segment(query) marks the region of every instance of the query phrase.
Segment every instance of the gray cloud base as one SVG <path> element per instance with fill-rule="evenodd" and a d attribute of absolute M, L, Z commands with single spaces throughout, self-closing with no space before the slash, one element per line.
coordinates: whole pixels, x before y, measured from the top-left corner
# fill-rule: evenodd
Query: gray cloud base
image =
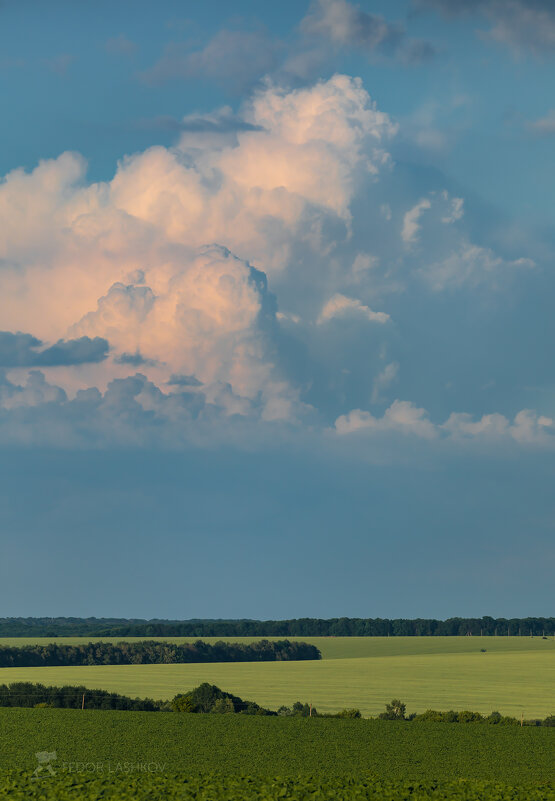
<path fill-rule="evenodd" d="M 101 337 L 91 338 L 87 336 L 69 340 L 60 340 L 53 345 L 42 350 L 37 350 L 45 344 L 39 339 L 29 334 L 19 332 L 15 333 L 4 331 L 0 333 L 0 367 L 46 367 L 75 365 L 100 362 L 106 359 L 108 355 L 109 345 L 108 341 Z"/>

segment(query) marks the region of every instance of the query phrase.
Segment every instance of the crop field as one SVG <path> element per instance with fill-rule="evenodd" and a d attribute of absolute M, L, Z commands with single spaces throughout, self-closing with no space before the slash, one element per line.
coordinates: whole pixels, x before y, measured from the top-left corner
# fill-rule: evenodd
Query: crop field
<path fill-rule="evenodd" d="M 555 780 L 553 763 L 554 733 L 550 728 L 402 722 L 374 720 L 347 720 L 308 718 L 271 718 L 234 715 L 193 715 L 157 712 L 131 712 L 61 709 L 4 709 L 0 711 L 2 746 L 0 753 L 0 771 L 19 770 L 31 771 L 37 767 L 36 752 L 56 753 L 54 771 L 61 774 L 77 771 L 118 774 L 126 771 L 124 766 L 150 766 L 151 771 L 165 774 L 176 773 L 218 772 L 227 775 L 248 775 L 292 777 L 300 775 L 326 777 L 374 775 L 387 780 L 447 780 L 461 778 L 500 781 L 510 784 Z"/>
<path fill-rule="evenodd" d="M 0 682 L 29 681 L 50 684 L 81 684 L 133 696 L 168 699 L 205 681 L 216 684 L 227 691 L 274 709 L 298 700 L 312 702 L 321 712 L 336 712 L 345 707 L 358 707 L 364 715 L 376 715 L 392 697 L 399 697 L 406 703 L 408 712 L 422 712 L 429 708 L 462 710 L 468 709 L 486 714 L 495 709 L 506 715 L 543 718 L 555 712 L 555 640 L 525 637 L 478 637 L 312 638 L 299 638 L 317 645 L 322 652 L 323 660 L 300 662 L 233 663 L 18 668 L 0 668 Z M 46 643 L 49 638 L 4 638 L 0 644 Z M 89 638 L 56 638 L 56 642 L 79 643 Z M 195 638 L 167 638 L 175 642 L 187 642 Z M 225 639 L 236 641 L 241 638 L 204 638 L 209 642 Z M 110 638 L 132 640 L 145 638 Z"/>
<path fill-rule="evenodd" d="M 93 776 L 89 774 L 54 776 L 38 782 L 28 774 L 13 774 L 0 778 L 0 799 L 8 798 L 12 801 L 55 801 L 113 799 L 117 801 L 253 801 L 324 801 L 328 799 L 335 801 L 451 801 L 553 801 L 555 797 L 555 784 L 514 787 L 497 782 L 486 782 L 471 780 L 450 781 L 441 783 L 379 780 L 373 777 L 324 779 L 301 777 L 291 779 L 244 776 L 179 775 L 171 776 L 150 775 L 142 776 Z"/>

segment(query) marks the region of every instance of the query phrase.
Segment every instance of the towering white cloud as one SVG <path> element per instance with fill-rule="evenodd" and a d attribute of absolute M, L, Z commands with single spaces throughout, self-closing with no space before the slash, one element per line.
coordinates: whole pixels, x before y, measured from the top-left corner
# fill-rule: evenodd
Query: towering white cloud
<path fill-rule="evenodd" d="M 395 170 L 387 148 L 398 127 L 385 112 L 378 110 L 358 78 L 337 75 L 310 87 L 288 90 L 268 82 L 247 101 L 235 116 L 226 108 L 200 119 L 184 118 L 175 148 L 155 147 L 123 158 L 110 182 L 87 183 L 85 159 L 71 152 L 41 163 L 33 171 L 14 170 L 0 184 L 0 332 L 4 332 L 6 376 L 1 390 L 5 408 L 61 406 L 72 416 L 93 408 L 97 426 L 116 408 L 141 425 L 153 416 L 172 422 L 237 417 L 294 423 L 308 416 L 333 416 L 358 404 L 383 402 L 383 393 L 405 370 L 390 347 L 399 330 L 390 320 L 387 296 L 423 292 L 491 285 L 511 267 L 531 267 L 530 259 L 505 259 L 469 238 L 463 227 L 463 199 L 439 190 L 426 195 L 380 194 L 379 174 Z M 338 416 L 337 431 L 370 428 L 436 437 L 438 430 L 423 411 L 406 402 L 395 402 L 381 419 L 357 410 Z M 348 4 L 331 2 L 312 7 L 321 12 L 335 37 L 352 10 Z M 518 431 L 541 430 L 523 420 Z M 476 424 L 459 419 L 458 432 Z M 45 375 L 28 372 L 39 365 Z"/>

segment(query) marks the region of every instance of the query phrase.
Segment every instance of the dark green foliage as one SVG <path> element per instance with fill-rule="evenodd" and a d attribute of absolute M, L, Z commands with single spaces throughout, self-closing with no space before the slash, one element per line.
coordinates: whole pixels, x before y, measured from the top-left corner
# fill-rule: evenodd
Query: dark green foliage
<path fill-rule="evenodd" d="M 342 718 L 360 719 L 362 716 L 360 710 L 354 708 L 344 709 L 335 716 Z"/>
<path fill-rule="evenodd" d="M 383 720 L 405 720 L 406 705 L 398 699 L 393 699 L 390 703 L 386 704 L 386 710 L 378 716 Z"/>
<path fill-rule="evenodd" d="M 83 686 L 65 686 L 61 687 L 47 686 L 38 683 L 22 682 L 16 682 L 9 685 L 0 684 L 0 707 L 48 707 L 81 709 L 84 701 L 86 709 L 149 711 L 157 711 L 168 707 L 167 702 L 154 701 L 150 699 L 135 699 L 98 689 L 91 690 Z"/>
<path fill-rule="evenodd" d="M 180 645 L 169 642 L 146 641 L 140 642 L 92 642 L 76 645 L 61 645 L 54 643 L 16 647 L 0 646 L 0 667 L 108 665 L 230 662 L 259 661 L 310 660 L 322 658 L 317 646 L 301 642 L 292 642 L 288 640 L 270 641 L 264 639 L 254 643 L 235 643 L 217 642 L 211 645 L 200 640 Z"/>
<path fill-rule="evenodd" d="M 41 709 L 0 709 L 0 769 L 19 769 L 33 771 L 37 765 L 36 752 L 57 752 L 58 764 L 92 763 L 109 768 L 124 762 L 132 763 L 161 762 L 165 774 L 184 771 L 188 773 L 217 771 L 226 775 L 295 777 L 299 775 L 333 779 L 377 775 L 388 780 L 445 781 L 460 777 L 518 784 L 553 780 L 554 731 L 550 728 L 477 725 L 447 725 L 440 723 L 295 717 L 272 717 L 236 714 L 171 714 L 45 708 Z"/>
<path fill-rule="evenodd" d="M 434 710 L 427 710 L 426 712 L 412 716 L 410 720 L 421 721 L 443 722 L 456 723 L 483 723 L 497 725 L 520 725 L 520 721 L 513 717 L 503 716 L 497 711 L 492 712 L 489 716 L 484 716 L 477 712 L 465 711 L 456 712 L 452 710 L 446 712 Z M 530 722 L 526 721 L 525 724 L 530 726 Z M 542 725 L 541 721 L 536 725 Z"/>
<path fill-rule="evenodd" d="M 16 636 L 185 636 L 262 636 L 457 636 L 470 634 L 487 636 L 500 635 L 538 635 L 555 633 L 555 617 L 545 617 L 517 619 L 494 618 L 487 616 L 480 618 L 451 618 L 444 621 L 433 619 L 390 619 L 338 618 L 325 620 L 308 618 L 277 621 L 235 620 L 149 620 L 106 618 L 0 618 L 0 637 Z"/>
<path fill-rule="evenodd" d="M 280 778 L 247 776 L 198 775 L 120 774 L 113 776 L 86 774 L 63 774 L 40 781 L 34 781 L 30 773 L 11 772 L 0 776 L 0 799 L 7 798 L 13 801 L 96 801 L 101 798 L 116 801 L 209 801 L 314 801 L 329 799 L 340 801 L 442 801 L 449 798 L 453 801 L 553 801 L 555 797 L 555 784 L 538 784 L 516 787 L 496 782 L 460 780 L 440 783 L 427 781 L 387 780 L 368 775 L 362 778 L 347 777 L 322 779 L 317 777 Z"/>
<path fill-rule="evenodd" d="M 208 683 L 203 683 L 186 694 L 177 694 L 171 702 L 171 709 L 176 712 L 195 713 L 236 713 L 262 715 L 276 715 L 277 713 L 261 707 L 254 702 L 244 700 L 222 690 L 216 686 Z"/>

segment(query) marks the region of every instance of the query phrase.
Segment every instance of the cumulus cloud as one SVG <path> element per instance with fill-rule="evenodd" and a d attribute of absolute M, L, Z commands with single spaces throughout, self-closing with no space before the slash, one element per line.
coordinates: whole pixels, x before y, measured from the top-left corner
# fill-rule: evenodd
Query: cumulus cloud
<path fill-rule="evenodd" d="M 549 54 L 554 52 L 555 42 L 555 7 L 550 0 L 413 0 L 414 5 L 421 8 L 429 8 L 439 11 L 448 18 L 463 14 L 477 14 L 485 16 L 491 22 L 491 27 L 486 33 L 487 37 L 506 45 L 517 52 L 529 51 L 538 54 Z"/>
<path fill-rule="evenodd" d="M 389 314 L 382 312 L 375 312 L 361 302 L 359 299 L 347 297 L 339 293 L 335 293 L 325 304 L 321 311 L 317 321 L 318 324 L 322 324 L 336 317 L 342 317 L 352 314 L 361 315 L 371 322 L 386 323 L 390 318 Z"/>
<path fill-rule="evenodd" d="M 0 373 L 0 443 L 4 445 L 33 444 L 61 448 L 145 447 L 171 450 L 191 445 L 204 446 L 231 444 L 246 446 L 263 445 L 276 437 L 276 426 L 280 426 L 281 436 L 287 436 L 287 430 L 279 420 L 269 420 L 261 403 L 246 404 L 232 394 L 227 386 L 212 387 L 212 394 L 202 391 L 191 391 L 192 385 L 178 383 L 172 391 L 164 391 L 140 373 L 111 381 L 103 392 L 93 386 L 79 391 L 71 398 L 62 388 L 49 382 L 41 371 L 32 371 L 21 383 L 10 381 Z"/>
<path fill-rule="evenodd" d="M 141 359 L 148 376 L 162 383 L 173 373 L 194 374 L 204 383 L 225 382 L 239 398 L 262 394 L 270 415 L 294 414 L 299 393 L 280 366 L 275 298 L 267 288 L 266 273 L 274 286 L 319 286 L 330 298 L 338 279 L 329 256 L 338 235 L 348 236 L 351 202 L 361 181 L 374 182 L 389 164 L 387 142 L 397 132 L 394 122 L 371 101 L 360 80 L 339 75 L 310 87 L 291 91 L 271 85 L 255 93 L 241 110 L 242 125 L 230 125 L 210 138 L 194 125 L 182 132 L 175 148 L 154 147 L 123 160 L 111 182 L 86 184 L 84 158 L 70 153 L 40 164 L 30 173 L 16 169 L 0 185 L 0 210 L 7 224 L 0 239 L 0 293 L 15 300 L 1 308 L 5 327 L 37 326 L 36 335 L 46 339 L 102 336 L 109 341 L 114 354 L 102 375 L 93 371 L 65 378 L 68 391 L 83 388 L 88 380 L 103 387 Z M 319 277 L 297 269 L 300 261 L 318 271 Z M 289 319 L 301 319 L 296 309 L 290 309 Z"/>
<path fill-rule="evenodd" d="M 236 113 L 227 109 L 181 120 L 174 148 L 153 147 L 122 159 L 111 181 L 87 183 L 85 159 L 71 152 L 40 163 L 33 171 L 13 170 L 0 184 L 0 316 L 8 337 L 2 344 L 6 374 L 2 392 L 6 409 L 38 408 L 36 412 L 19 412 L 35 434 L 41 418 L 63 427 L 69 440 L 71 425 L 82 426 L 81 411 L 91 414 L 98 432 L 121 427 L 123 439 L 131 436 L 132 425 L 186 426 L 189 437 L 195 425 L 217 425 L 239 418 L 263 425 L 293 425 L 318 418 L 327 426 L 340 412 L 368 402 L 381 403 L 389 387 L 407 372 L 392 343 L 400 332 L 389 321 L 388 301 L 416 288 L 421 294 L 494 285 L 511 272 L 533 265 L 529 259 L 503 258 L 466 234 L 463 199 L 445 192 L 381 194 L 381 176 L 396 176 L 388 148 L 398 126 L 373 102 L 359 79 L 337 74 L 325 82 L 290 90 L 269 82 L 255 92 Z M 337 425 L 417 432 L 420 437 L 441 436 L 422 410 L 397 401 L 380 420 L 365 412 L 351 412 Z M 40 366 L 45 375 L 25 375 L 26 368 Z M 139 368 L 143 377 L 129 376 Z"/>
<path fill-rule="evenodd" d="M 444 424 L 435 424 L 431 422 L 427 411 L 409 402 L 396 400 L 384 413 L 382 417 L 374 417 L 370 412 L 356 409 L 337 418 L 335 425 L 335 432 L 340 435 L 369 435 L 386 432 L 395 432 L 426 439 L 448 439 L 452 441 L 472 440 L 481 441 L 501 440 L 515 441 L 524 445 L 555 448 L 555 428 L 554 421 L 531 410 L 523 410 L 517 413 L 512 421 L 498 413 L 484 415 L 479 420 L 466 413 L 453 413 Z"/>
<path fill-rule="evenodd" d="M 436 427 L 430 422 L 428 414 L 425 409 L 418 408 L 410 402 L 396 400 L 385 412 L 381 418 L 374 417 L 370 412 L 356 409 L 345 415 L 341 415 L 335 422 L 335 429 L 338 434 L 350 434 L 357 431 L 367 429 L 377 431 L 396 431 L 429 439 L 437 436 Z"/>
<path fill-rule="evenodd" d="M 71 399 L 62 387 L 49 382 L 41 371 L 32 370 L 21 383 L 13 382 L 0 372 L 0 443 L 4 445 L 38 444 L 59 448 L 147 447 L 168 450 L 190 446 L 209 446 L 229 444 L 263 448 L 279 437 L 282 442 L 299 434 L 278 415 L 268 418 L 263 404 L 256 400 L 248 402 L 233 395 L 228 385 L 221 384 L 207 391 L 190 376 L 176 376 L 169 391 L 163 390 L 141 373 L 112 380 L 104 391 L 91 387 L 78 391 Z M 522 410 L 511 420 L 499 414 L 489 414 L 477 419 L 462 413 L 452 414 L 442 425 L 432 422 L 427 411 L 409 402 L 397 400 L 378 418 L 367 411 L 356 409 L 338 417 L 330 433 L 339 439 L 357 440 L 363 444 L 373 438 L 426 442 L 433 446 L 449 442 L 453 448 L 510 443 L 526 448 L 554 449 L 555 445 L 555 421 L 530 410 Z"/>
<path fill-rule="evenodd" d="M 109 346 L 108 341 L 104 338 L 83 336 L 77 339 L 64 341 L 60 340 L 52 346 L 39 350 L 44 344 L 41 340 L 29 334 L 0 331 L 0 367 L 17 367 L 74 365 L 101 362 L 107 358 Z"/>

